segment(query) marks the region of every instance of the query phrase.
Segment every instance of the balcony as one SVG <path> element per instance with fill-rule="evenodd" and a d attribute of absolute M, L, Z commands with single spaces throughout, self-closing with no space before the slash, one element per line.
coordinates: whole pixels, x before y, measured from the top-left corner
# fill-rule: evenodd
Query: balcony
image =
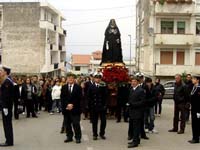
<path fill-rule="evenodd" d="M 194 12 L 195 8 L 195 4 L 194 4 L 190 2 L 183 2 L 185 3 L 181 2 L 177 3 L 172 2 L 174 3 L 166 2 L 168 3 L 164 3 L 164 5 L 158 4 L 160 3 L 155 3 L 155 14 L 159 16 L 160 15 L 174 15 L 172 14 L 177 15 L 190 15 Z"/>
<path fill-rule="evenodd" d="M 193 43 L 193 35 L 191 34 L 156 34 L 155 39 L 155 44 L 158 45 L 192 45 Z"/>
<path fill-rule="evenodd" d="M 194 44 L 198 44 L 199 46 L 200 42 L 200 35 L 196 35 L 194 38 Z"/>
<path fill-rule="evenodd" d="M 179 73 L 180 74 L 184 73 L 185 72 L 189 73 L 193 73 L 193 70 L 196 68 L 190 65 L 156 65 L 156 76 L 173 76 Z"/>
<path fill-rule="evenodd" d="M 41 19 L 40 24 L 40 28 L 46 29 L 46 28 L 51 30 L 54 31 L 54 24 L 50 23 L 52 22 L 46 21 L 44 20 L 43 22 Z"/>

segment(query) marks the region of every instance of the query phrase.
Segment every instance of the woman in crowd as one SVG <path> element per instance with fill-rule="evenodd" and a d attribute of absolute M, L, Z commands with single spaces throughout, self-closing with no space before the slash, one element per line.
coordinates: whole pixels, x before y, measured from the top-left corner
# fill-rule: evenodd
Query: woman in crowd
<path fill-rule="evenodd" d="M 31 83 L 31 79 L 29 77 L 26 79 L 25 90 L 25 100 L 27 111 L 27 118 L 30 118 L 30 112 L 32 115 L 32 117 L 37 118 L 37 117 L 34 110 L 34 105 L 35 95 L 37 92 L 36 87 Z"/>
<path fill-rule="evenodd" d="M 60 81 L 57 79 L 55 84 L 52 89 L 52 94 L 51 92 L 52 96 L 52 101 L 53 101 L 52 105 L 52 109 L 50 114 L 52 114 L 50 115 L 54 114 L 54 110 L 55 110 L 57 106 L 57 112 L 60 113 L 61 111 L 61 99 L 60 101 L 61 90 L 62 86 L 60 85 Z"/>

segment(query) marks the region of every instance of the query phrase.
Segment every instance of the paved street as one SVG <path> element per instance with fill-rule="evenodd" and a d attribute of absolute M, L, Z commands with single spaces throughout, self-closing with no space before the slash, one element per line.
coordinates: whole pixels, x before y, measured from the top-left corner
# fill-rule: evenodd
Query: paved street
<path fill-rule="evenodd" d="M 127 132 L 128 124 L 123 122 L 118 124 L 113 120 L 109 120 L 107 126 L 106 135 L 108 140 L 101 140 L 93 141 L 91 131 L 91 125 L 88 120 L 86 122 L 85 120 L 81 122 L 82 127 L 83 135 L 82 143 L 78 145 L 75 142 L 67 144 L 63 142 L 66 136 L 59 133 L 62 121 L 62 115 L 56 115 L 50 116 L 49 114 L 42 112 L 37 119 L 27 119 L 23 116 L 21 116 L 19 121 L 14 121 L 15 146 L 11 148 L 0 148 L 0 150 L 8 149 L 11 150 L 66 150 L 112 150 L 127 150 Z M 200 145 L 191 145 L 187 142 L 191 137 L 191 129 L 190 124 L 187 126 L 185 135 L 178 135 L 175 133 L 168 133 L 167 131 L 172 128 L 172 122 L 173 106 L 171 100 L 165 100 L 163 107 L 163 113 L 161 118 L 156 118 L 156 128 L 159 132 L 159 134 L 149 134 L 150 140 L 148 141 L 142 141 L 140 147 L 134 149 L 141 150 L 190 150 L 188 149 L 196 150 L 200 150 Z M 0 141 L 4 143 L 4 139 L 2 127 L 2 122 L 0 122 Z"/>

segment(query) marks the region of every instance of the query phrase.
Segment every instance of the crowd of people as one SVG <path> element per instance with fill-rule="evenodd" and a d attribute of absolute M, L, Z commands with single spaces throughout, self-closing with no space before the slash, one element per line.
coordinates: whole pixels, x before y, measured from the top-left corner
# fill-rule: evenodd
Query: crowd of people
<path fill-rule="evenodd" d="M 0 71 L 1 86 L 0 95 L 1 95 L 0 104 L 2 112 L 6 142 L 0 145 L 1 146 L 10 146 L 14 145 L 12 123 L 12 116 L 13 102 L 14 104 L 14 118 L 18 120 L 20 115 L 24 115 L 28 118 L 32 117 L 37 118 L 41 111 L 45 111 L 52 115 L 55 113 L 59 113 L 63 115 L 63 122 L 61 126 L 61 133 L 66 133 L 66 137 L 65 143 L 72 142 L 74 136 L 77 144 L 81 143 L 81 138 L 82 136 L 80 124 L 81 116 L 92 124 L 92 128 L 93 140 L 98 140 L 99 137 L 104 140 L 106 139 L 106 130 L 107 118 L 115 117 L 117 123 L 121 122 L 121 117 L 129 124 L 128 131 L 128 148 L 136 147 L 139 146 L 141 138 L 142 139 L 148 140 L 146 133 L 158 133 L 155 127 L 154 121 L 156 116 L 160 117 L 162 112 L 162 103 L 165 90 L 159 79 L 156 79 L 154 84 L 150 77 L 144 77 L 143 73 L 138 73 L 134 76 L 130 76 L 130 80 L 128 83 L 118 84 L 107 84 L 101 80 L 103 75 L 99 73 L 93 74 L 87 77 L 83 76 L 75 77 L 77 76 L 71 73 L 66 76 L 68 77 L 58 77 L 52 78 L 48 77 L 40 78 L 38 76 L 24 77 L 10 76 L 10 68 L 2 67 Z M 176 132 L 179 134 L 183 134 L 185 130 L 185 122 L 189 120 L 191 111 L 193 139 L 188 142 L 193 143 L 199 143 L 200 133 L 200 93 L 199 76 L 192 76 L 188 74 L 186 82 L 184 84 L 180 74 L 175 76 L 174 102 L 174 119 L 173 128 L 168 132 Z M 98 132 L 98 121 L 100 117 L 100 128 Z M 180 120 L 180 130 L 178 130 L 178 124 Z"/>

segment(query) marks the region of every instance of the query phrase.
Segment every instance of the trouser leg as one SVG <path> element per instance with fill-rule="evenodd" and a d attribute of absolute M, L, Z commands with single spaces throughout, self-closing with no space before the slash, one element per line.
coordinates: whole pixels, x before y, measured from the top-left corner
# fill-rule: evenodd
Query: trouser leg
<path fill-rule="evenodd" d="M 2 112 L 3 125 L 6 141 L 6 143 L 10 145 L 13 145 L 14 142 L 13 137 L 13 133 L 12 118 L 12 110 L 8 110 L 8 114 L 6 117 L 3 111 Z"/>
<path fill-rule="evenodd" d="M 101 112 L 100 113 L 100 118 L 101 122 L 100 129 L 100 134 L 102 137 L 105 133 L 106 123 L 106 113 L 107 112 L 103 111 Z"/>

